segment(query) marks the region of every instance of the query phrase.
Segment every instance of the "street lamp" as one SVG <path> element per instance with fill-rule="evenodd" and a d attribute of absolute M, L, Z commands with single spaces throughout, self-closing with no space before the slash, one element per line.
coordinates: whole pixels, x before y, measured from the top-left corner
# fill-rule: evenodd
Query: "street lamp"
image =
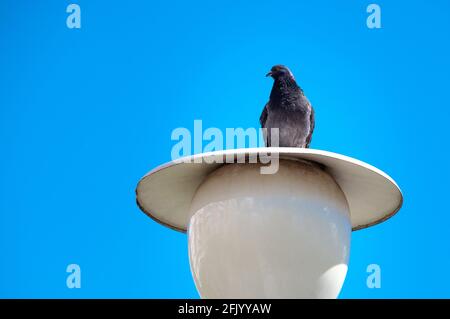
<path fill-rule="evenodd" d="M 148 215 L 160 223 L 180 231 L 187 231 L 191 271 L 201 298 L 337 298 L 346 276 L 349 256 L 351 231 L 368 227 L 386 220 L 398 211 L 402 204 L 402 195 L 396 183 L 383 172 L 363 162 L 335 153 L 303 148 L 255 148 L 230 150 L 199 154 L 160 166 L 142 178 L 136 190 L 138 206 Z M 278 155 L 277 170 L 275 174 L 261 174 L 267 154 Z M 231 158 L 245 159 L 245 163 L 224 163 Z"/>

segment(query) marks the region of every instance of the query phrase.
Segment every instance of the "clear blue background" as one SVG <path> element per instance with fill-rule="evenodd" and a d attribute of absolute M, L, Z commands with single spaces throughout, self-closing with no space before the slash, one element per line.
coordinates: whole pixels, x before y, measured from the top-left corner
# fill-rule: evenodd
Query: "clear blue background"
<path fill-rule="evenodd" d="M 444 0 L 428 1 L 376 1 L 382 8 L 382 30 L 371 30 L 366 27 L 368 1 L 211 1 L 76 1 L 82 9 L 82 29 L 76 30 L 66 28 L 66 7 L 71 1 L 10 1 L 0 1 L 0 297 L 99 297 L 198 298 L 188 265 L 186 236 L 160 226 L 141 213 L 135 204 L 134 189 L 139 178 L 152 168 L 170 159 L 172 129 L 179 127 L 192 128 L 194 119 L 202 119 L 204 127 L 258 127 L 259 114 L 268 97 L 272 81 L 263 76 L 273 64 L 283 63 L 290 67 L 316 109 L 317 121 L 312 147 L 337 152 L 363 160 L 389 173 L 402 188 L 405 200 L 402 210 L 392 219 L 378 226 L 353 233 L 349 272 L 340 298 L 450 297 L 450 215 L 448 210 L 449 60 L 450 2 Z M 66 265 L 78 263 L 82 270 L 82 289 L 66 288 Z M 368 289 L 366 267 L 372 263 L 380 264 L 382 271 L 382 289 Z"/>

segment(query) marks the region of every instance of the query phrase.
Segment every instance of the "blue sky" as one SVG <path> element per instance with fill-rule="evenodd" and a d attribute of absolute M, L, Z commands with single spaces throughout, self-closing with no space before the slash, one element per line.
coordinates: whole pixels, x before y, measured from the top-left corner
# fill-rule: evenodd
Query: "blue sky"
<path fill-rule="evenodd" d="M 283 63 L 290 67 L 316 110 L 316 128 L 311 147 L 337 152 L 363 160 L 385 171 L 397 181 L 404 194 L 404 207 L 394 218 L 378 226 L 353 233 L 349 271 L 340 298 L 450 297 L 450 240 L 448 228 L 450 221 L 446 199 L 448 195 L 448 146 L 450 50 L 450 3 L 446 1 L 376 1 L 382 8 L 382 29 L 371 30 L 366 27 L 368 1 L 248 1 L 241 3 L 226 1 L 73 1 L 81 6 L 82 29 L 67 29 L 65 8 L 71 1 L 7 1 L 0 3 L 0 297 L 49 297 L 198 298 L 188 265 L 186 236 L 160 226 L 141 213 L 135 204 L 134 189 L 139 178 L 155 166 L 170 160 L 172 130 L 178 127 L 193 128 L 194 119 L 202 119 L 204 127 L 258 127 L 259 115 L 268 97 L 272 82 L 263 76 L 273 64 Z M 66 287 L 66 265 L 79 263 L 82 273 L 82 288 L 73 290 Z M 366 267 L 373 263 L 380 264 L 382 272 L 381 289 L 368 289 Z"/>

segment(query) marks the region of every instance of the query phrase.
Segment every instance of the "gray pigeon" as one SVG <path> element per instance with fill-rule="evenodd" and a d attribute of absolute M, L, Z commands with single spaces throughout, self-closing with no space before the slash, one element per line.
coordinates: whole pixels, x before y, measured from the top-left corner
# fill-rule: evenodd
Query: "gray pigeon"
<path fill-rule="evenodd" d="M 266 146 L 275 146 L 272 140 L 276 138 L 271 136 L 271 128 L 279 128 L 279 147 L 295 147 L 308 148 L 310 144 L 315 124 L 314 111 L 310 103 L 304 94 L 302 89 L 298 86 L 292 73 L 288 68 L 282 65 L 274 65 L 266 76 L 270 76 L 275 80 L 271 92 L 269 102 L 266 104 L 260 117 L 260 122 L 262 127 L 267 129 Z"/>

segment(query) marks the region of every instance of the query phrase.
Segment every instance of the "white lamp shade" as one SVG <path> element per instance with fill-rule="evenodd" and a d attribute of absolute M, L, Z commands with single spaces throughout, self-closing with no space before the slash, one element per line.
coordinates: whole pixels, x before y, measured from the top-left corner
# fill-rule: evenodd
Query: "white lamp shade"
<path fill-rule="evenodd" d="M 196 286 L 202 298 L 336 298 L 341 290 L 347 271 L 352 227 L 350 219 L 349 207 L 345 195 L 332 177 L 317 165 L 300 160 L 280 160 L 278 173 L 271 175 L 260 174 L 260 164 L 236 164 L 224 165 L 208 175 L 197 190 L 191 203 L 188 236 L 190 265 Z"/>
<path fill-rule="evenodd" d="M 228 163 L 227 158 L 257 157 L 259 161 L 267 164 L 268 155 L 277 156 L 281 159 L 302 160 L 318 163 L 337 183 L 345 195 L 348 203 L 351 215 L 352 230 L 357 230 L 367 228 L 385 221 L 397 213 L 402 205 L 403 199 L 402 193 L 393 179 L 382 171 L 362 161 L 339 154 L 326 151 L 303 148 L 279 148 L 272 147 L 268 148 L 233 149 L 199 154 L 187 157 L 161 165 L 151 171 L 140 180 L 136 189 L 136 200 L 139 207 L 150 217 L 163 225 L 182 232 L 186 231 L 190 219 L 189 210 L 193 198 L 199 186 L 211 172 Z"/>

